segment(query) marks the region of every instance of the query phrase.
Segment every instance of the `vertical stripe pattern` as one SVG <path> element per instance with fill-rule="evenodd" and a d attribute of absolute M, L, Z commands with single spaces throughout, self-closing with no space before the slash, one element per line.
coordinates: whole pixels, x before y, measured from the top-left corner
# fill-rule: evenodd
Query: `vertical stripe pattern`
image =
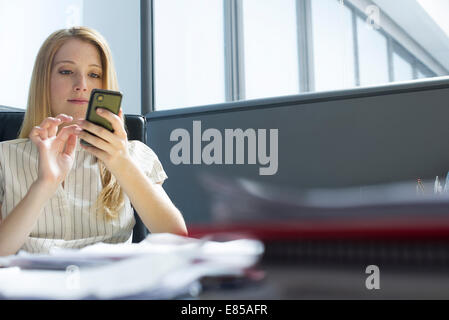
<path fill-rule="evenodd" d="M 65 179 L 64 186 L 60 185 L 56 192 L 43 208 L 35 226 L 21 249 L 33 253 L 48 253 L 52 247 L 73 248 L 81 248 L 99 242 L 113 243 L 130 242 L 135 221 L 132 207 L 129 199 L 125 194 L 125 204 L 120 213 L 118 219 L 108 221 L 103 215 L 97 214 L 94 205 L 102 187 L 98 164 L 96 158 L 81 148 L 77 141 L 73 167 Z M 28 139 L 17 139 L 8 141 L 0 142 L 0 201 L 3 220 L 15 208 L 28 191 L 31 185 L 38 178 L 38 151 L 34 144 Z M 139 141 L 129 141 L 128 145 L 129 153 L 139 167 L 153 183 L 163 182 L 167 177 L 157 156 L 148 146 Z"/>

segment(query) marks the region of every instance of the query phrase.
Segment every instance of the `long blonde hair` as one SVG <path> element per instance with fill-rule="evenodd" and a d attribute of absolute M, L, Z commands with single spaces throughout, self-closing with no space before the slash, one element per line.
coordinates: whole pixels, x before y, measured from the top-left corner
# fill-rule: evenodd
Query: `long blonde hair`
<path fill-rule="evenodd" d="M 106 41 L 101 34 L 91 28 L 83 27 L 73 27 L 69 29 L 62 29 L 54 32 L 45 40 L 38 53 L 35 63 L 31 79 L 29 91 L 27 108 L 22 126 L 19 134 L 19 138 L 28 138 L 33 127 L 39 125 L 45 118 L 54 116 L 51 111 L 50 84 L 50 80 L 54 56 L 60 47 L 70 39 L 78 39 L 92 44 L 99 50 L 103 72 L 103 89 L 118 90 L 118 83 L 110 49 Z M 116 219 L 124 203 L 124 197 L 123 192 L 118 182 L 106 167 L 102 161 L 98 160 L 99 169 L 103 188 L 98 197 L 95 205 L 98 212 L 109 219 Z"/>

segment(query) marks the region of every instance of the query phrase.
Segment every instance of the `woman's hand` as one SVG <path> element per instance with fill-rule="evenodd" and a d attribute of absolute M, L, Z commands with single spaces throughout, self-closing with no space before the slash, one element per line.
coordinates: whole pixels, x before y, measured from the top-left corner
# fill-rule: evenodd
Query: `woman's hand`
<path fill-rule="evenodd" d="M 104 162 L 109 171 L 113 174 L 119 183 L 124 193 L 128 195 L 132 205 L 136 209 L 145 225 L 153 232 L 169 232 L 186 236 L 187 234 L 187 229 L 181 213 L 173 204 L 161 185 L 152 183 L 151 181 L 130 157 L 128 150 L 128 143 L 127 136 L 122 119 L 123 119 L 123 113 L 121 109 L 118 116 L 107 110 L 101 111 L 98 108 L 96 112 L 110 122 L 114 131 L 112 132 L 102 127 L 84 120 L 79 121 L 80 127 L 86 130 L 79 134 L 79 138 L 84 140 L 93 146 L 80 145 L 86 150 L 91 153 Z"/>
<path fill-rule="evenodd" d="M 117 115 L 104 108 L 98 108 L 96 111 L 98 115 L 104 118 L 110 122 L 114 131 L 112 132 L 100 126 L 85 120 L 76 121 L 84 131 L 79 134 L 79 138 L 88 142 L 93 146 L 86 146 L 81 144 L 82 147 L 102 161 L 112 173 L 116 172 L 122 168 L 125 163 L 130 160 L 127 144 L 128 144 L 127 134 L 124 128 L 124 124 L 122 119 L 123 113 L 121 108 L 118 115 Z M 89 133 L 95 134 L 95 136 Z"/>
<path fill-rule="evenodd" d="M 39 126 L 35 126 L 31 131 L 29 137 L 33 143 L 38 147 L 39 154 L 38 181 L 52 188 L 56 189 L 66 176 L 72 167 L 74 159 L 74 152 L 76 145 L 76 136 L 83 130 L 77 125 L 70 125 L 63 128 L 58 132 L 58 127 L 64 123 L 69 123 L 73 120 L 71 116 L 61 114 L 54 118 L 50 117 L 45 119 Z"/>

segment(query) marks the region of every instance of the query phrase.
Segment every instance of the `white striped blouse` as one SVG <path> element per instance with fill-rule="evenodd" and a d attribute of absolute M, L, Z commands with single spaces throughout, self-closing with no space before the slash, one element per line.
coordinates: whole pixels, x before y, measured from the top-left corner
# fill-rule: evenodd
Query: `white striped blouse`
<path fill-rule="evenodd" d="M 132 232 L 135 222 L 133 211 L 129 198 L 125 195 L 125 204 L 117 219 L 108 221 L 104 216 L 97 214 L 94 208 L 95 202 L 102 188 L 98 164 L 95 157 L 80 147 L 78 139 L 75 152 L 74 163 L 64 182 L 64 186 L 60 185 L 57 191 L 44 207 L 33 230 L 20 250 L 24 250 L 32 253 L 48 253 L 52 247 L 75 248 L 81 248 L 99 242 L 111 243 L 132 242 Z M 0 197 L 2 220 L 12 211 L 26 194 L 31 185 L 38 178 L 38 149 L 29 139 L 17 139 L 8 141 L 0 142 Z M 165 181 L 167 176 L 157 156 L 151 148 L 139 141 L 129 141 L 128 146 L 129 153 L 139 167 L 152 182 L 156 183 Z"/>

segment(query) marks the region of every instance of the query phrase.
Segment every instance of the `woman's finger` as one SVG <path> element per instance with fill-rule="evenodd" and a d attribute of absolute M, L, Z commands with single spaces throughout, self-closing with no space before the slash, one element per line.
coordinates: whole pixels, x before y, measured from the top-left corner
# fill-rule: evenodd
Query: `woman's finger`
<path fill-rule="evenodd" d="M 124 121 L 124 116 L 122 108 L 120 108 L 119 111 L 118 116 L 120 119 L 123 125 Z"/>
<path fill-rule="evenodd" d="M 71 156 L 73 153 L 76 147 L 76 144 L 77 136 L 73 134 L 70 134 L 68 137 L 64 152 L 67 155 Z"/>
<path fill-rule="evenodd" d="M 47 127 L 48 137 L 52 137 L 56 136 L 58 130 L 58 126 L 61 124 L 61 120 L 56 118 L 53 118 L 55 119 L 51 122 L 46 122 L 48 123 Z"/>
<path fill-rule="evenodd" d="M 35 126 L 31 131 L 29 136 L 31 140 L 32 139 L 44 140 L 48 137 L 47 134 L 47 130 L 42 128 L 39 126 Z"/>
<path fill-rule="evenodd" d="M 74 119 L 72 118 L 74 117 L 70 116 L 64 114 L 60 114 L 57 116 L 55 117 L 59 119 L 63 122 L 70 122 Z"/>
<path fill-rule="evenodd" d="M 46 130 L 47 130 L 47 135 L 48 137 L 52 137 L 56 136 L 58 129 L 58 128 L 60 124 L 70 122 L 74 119 L 70 116 L 68 116 L 64 114 L 61 114 L 56 117 L 49 117 L 45 119 L 44 120 L 41 124 L 40 127 Z"/>
<path fill-rule="evenodd" d="M 39 131 L 39 135 L 42 140 L 46 140 L 48 137 L 48 129 L 41 126 L 40 125 Z"/>
<path fill-rule="evenodd" d="M 57 133 L 60 125 L 64 123 L 69 123 L 73 121 L 73 117 L 64 114 L 60 114 L 55 118 L 60 120 L 60 122 L 58 125 L 56 122 L 55 126 L 52 126 L 52 135 L 50 136 L 55 136 Z"/>
<path fill-rule="evenodd" d="M 82 129 L 77 125 L 69 125 L 71 126 L 67 126 L 61 129 L 57 136 L 57 139 L 64 143 L 67 141 L 70 135 L 79 135 L 82 131 Z"/>
<path fill-rule="evenodd" d="M 99 159 L 103 161 L 106 159 L 107 153 L 93 146 L 88 146 L 81 144 L 81 147 L 87 151 L 92 154 Z"/>
<path fill-rule="evenodd" d="M 114 131 L 114 135 L 115 134 L 122 138 L 126 138 L 126 132 L 124 128 L 123 122 L 120 116 L 115 114 L 108 110 L 103 108 L 96 108 L 96 113 L 110 122 Z"/>
<path fill-rule="evenodd" d="M 106 141 L 99 137 L 97 137 L 93 135 L 86 131 L 83 131 L 79 133 L 80 140 L 81 139 L 82 139 L 89 143 L 93 146 L 110 154 L 113 154 L 114 152 L 113 148 L 111 148 L 111 144 L 107 141 Z"/>
<path fill-rule="evenodd" d="M 79 123 L 80 127 L 89 132 L 108 142 L 115 143 L 117 138 L 114 134 L 107 129 L 103 128 L 103 127 L 90 122 L 85 120 L 80 120 Z"/>

